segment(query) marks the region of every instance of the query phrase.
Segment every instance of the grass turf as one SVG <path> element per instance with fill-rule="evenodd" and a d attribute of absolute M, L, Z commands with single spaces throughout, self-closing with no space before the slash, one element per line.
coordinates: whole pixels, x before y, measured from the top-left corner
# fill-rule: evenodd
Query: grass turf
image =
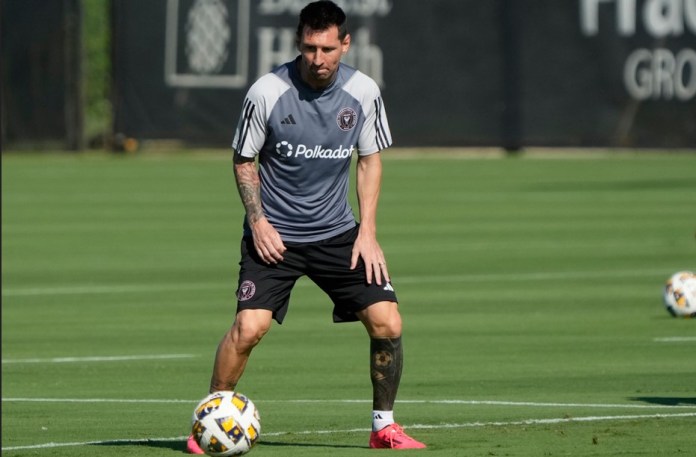
<path fill-rule="evenodd" d="M 436 153 L 411 154 L 395 150 L 386 153 L 378 232 L 400 300 L 405 324 L 406 367 L 396 411 L 397 419 L 430 448 L 412 453 L 443 456 L 686 455 L 696 447 L 695 320 L 672 319 L 661 305 L 661 285 L 673 271 L 696 268 L 696 155 L 663 153 L 537 156 L 493 159 Z M 192 407 L 206 393 L 215 345 L 232 320 L 242 213 L 227 154 L 144 154 L 134 157 L 58 154 L 5 154 L 2 158 L 2 453 L 13 456 L 181 455 Z M 238 389 L 255 400 L 262 413 L 262 439 L 253 456 L 366 455 L 370 402 L 367 342 L 360 325 L 331 325 L 329 302 L 317 288 L 303 280 L 296 287 L 286 324 L 275 326 L 256 350 Z"/>

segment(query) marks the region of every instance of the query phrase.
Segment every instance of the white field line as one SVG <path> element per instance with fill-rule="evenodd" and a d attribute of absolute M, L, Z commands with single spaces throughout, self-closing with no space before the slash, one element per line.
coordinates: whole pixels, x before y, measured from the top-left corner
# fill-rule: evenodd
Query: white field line
<path fill-rule="evenodd" d="M 536 407 L 556 407 L 565 408 L 572 407 L 589 408 L 648 409 L 663 408 L 670 409 L 677 408 L 696 409 L 696 405 L 655 405 L 633 404 L 613 404 L 591 403 L 569 403 L 547 402 L 531 402 L 515 401 L 493 400 L 466 400 L 445 399 L 441 400 L 397 400 L 397 403 L 408 404 L 440 404 L 463 405 L 511 406 Z M 281 400 L 275 402 L 300 403 L 368 403 L 372 400 Z M 260 400 L 259 403 L 264 403 Z"/>
<path fill-rule="evenodd" d="M 65 447 L 97 445 L 122 444 L 144 444 L 150 442 L 168 442 L 185 441 L 188 436 L 181 436 L 177 437 L 158 438 L 138 439 L 120 439 L 97 441 L 71 442 L 59 443 L 52 442 L 33 445 L 1 447 L 0 452 L 21 450 L 42 449 L 48 449 Z"/>
<path fill-rule="evenodd" d="M 502 406 L 554 408 L 586 408 L 633 409 L 696 409 L 696 405 L 670 405 L 656 404 L 652 405 L 638 404 L 573 403 L 545 402 L 504 401 L 498 400 L 469 400 L 443 399 L 441 400 L 396 400 L 400 404 L 430 404 L 453 405 L 475 405 Z M 2 398 L 2 402 L 35 402 L 58 403 L 159 403 L 163 404 L 178 403 L 189 403 L 195 405 L 199 400 L 173 399 L 118 399 L 96 398 L 44 398 L 22 397 L 8 397 Z M 323 404 L 350 403 L 372 403 L 370 399 L 338 399 L 334 400 L 328 399 L 324 400 L 316 399 L 299 399 L 295 400 L 258 400 L 254 402 L 260 404 L 289 403 L 300 404 L 319 403 Z"/>
<path fill-rule="evenodd" d="M 13 359 L 2 359 L 2 364 L 19 364 L 42 363 L 72 363 L 95 362 L 133 361 L 144 360 L 160 360 L 173 359 L 192 358 L 198 356 L 191 354 L 153 354 L 149 355 L 134 355 L 112 356 L 98 356 L 76 357 L 37 358 Z"/>
<path fill-rule="evenodd" d="M 520 281 L 607 278 L 645 277 L 670 274 L 664 270 L 612 270 L 610 271 L 586 271 L 486 274 L 432 275 L 407 276 L 396 278 L 398 284 L 474 282 Z M 233 282 L 222 282 L 218 283 L 179 283 L 100 285 L 33 287 L 2 288 L 2 297 L 54 295 L 112 294 L 139 292 L 156 292 L 177 290 L 198 290 L 225 289 L 234 287 Z M 305 286 L 311 284 L 307 282 L 300 282 L 297 286 Z"/>
<path fill-rule="evenodd" d="M 670 343 L 679 342 L 696 342 L 696 337 L 657 337 L 652 340 L 655 342 Z"/>
<path fill-rule="evenodd" d="M 410 429 L 455 429 L 508 426 L 549 425 L 562 423 L 637 420 L 696 417 L 696 412 L 692 413 L 664 414 L 630 415 L 598 416 L 589 416 L 537 419 L 527 419 L 516 421 L 479 422 L 440 424 L 415 424 L 406 427 Z M 186 440 L 186 436 L 140 439 L 123 439 L 96 441 L 57 443 L 47 443 L 34 445 L 2 447 L 1 452 L 20 450 L 43 449 L 76 446 L 122 444 L 146 444 L 150 442 L 182 442 Z M 323 430 L 264 432 L 260 441 L 262 446 L 264 437 L 282 436 L 287 434 L 300 435 L 318 435 L 369 432 L 370 428 L 357 428 L 353 429 Z"/>

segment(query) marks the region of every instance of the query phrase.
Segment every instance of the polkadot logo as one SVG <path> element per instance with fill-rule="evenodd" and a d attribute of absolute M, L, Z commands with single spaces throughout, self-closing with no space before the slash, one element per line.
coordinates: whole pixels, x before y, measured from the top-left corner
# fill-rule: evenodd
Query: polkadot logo
<path fill-rule="evenodd" d="M 281 157 L 292 157 L 293 151 L 293 145 L 288 142 L 284 140 L 282 141 L 277 143 L 275 149 L 276 153 Z"/>

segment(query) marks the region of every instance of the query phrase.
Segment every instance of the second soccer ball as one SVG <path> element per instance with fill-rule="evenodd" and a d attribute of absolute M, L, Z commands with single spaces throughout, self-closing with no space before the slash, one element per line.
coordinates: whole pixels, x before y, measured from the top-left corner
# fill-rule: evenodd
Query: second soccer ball
<path fill-rule="evenodd" d="M 682 271 L 674 274 L 667 281 L 664 288 L 664 303 L 668 312 L 675 317 L 696 317 L 696 274 L 689 271 Z"/>

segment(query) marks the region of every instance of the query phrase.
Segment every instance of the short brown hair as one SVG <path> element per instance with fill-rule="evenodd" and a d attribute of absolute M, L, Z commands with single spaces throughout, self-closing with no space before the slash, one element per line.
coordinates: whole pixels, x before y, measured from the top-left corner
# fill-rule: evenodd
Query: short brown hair
<path fill-rule="evenodd" d="M 296 41 L 300 43 L 305 26 L 312 30 L 319 31 L 325 30 L 335 25 L 338 29 L 338 36 L 341 41 L 345 38 L 348 33 L 347 26 L 347 17 L 343 10 L 333 2 L 329 0 L 321 0 L 310 3 L 301 10 L 299 18 L 299 22 L 296 33 Z"/>

